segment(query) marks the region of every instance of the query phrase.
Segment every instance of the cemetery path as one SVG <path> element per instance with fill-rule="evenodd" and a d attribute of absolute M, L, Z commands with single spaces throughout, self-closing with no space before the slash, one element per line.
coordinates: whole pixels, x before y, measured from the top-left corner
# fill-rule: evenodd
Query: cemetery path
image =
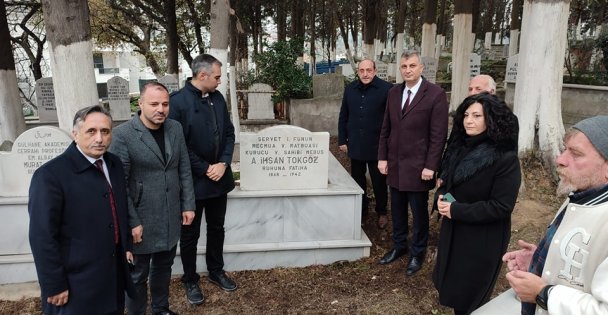
<path fill-rule="evenodd" d="M 354 262 L 339 262 L 326 266 L 312 266 L 304 268 L 279 268 L 270 270 L 233 272 L 229 274 L 239 283 L 239 290 L 229 293 L 223 292 L 202 278 L 201 285 L 207 299 L 202 306 L 194 307 L 186 302 L 183 289 L 178 279 L 172 280 L 170 301 L 172 310 L 182 314 L 298 314 L 302 313 L 323 314 L 327 313 L 346 314 L 354 313 L 377 314 L 452 314 L 451 310 L 438 305 L 438 297 L 431 280 L 435 247 L 437 243 L 439 225 L 435 218 L 431 219 L 431 231 L 428 258 L 421 271 L 413 277 L 406 278 L 404 270 L 408 261 L 405 257 L 385 267 L 376 263 L 391 246 L 390 233 L 391 229 L 390 222 L 386 230 L 379 230 L 376 225 L 376 215 L 372 212 L 363 223 L 363 229 L 373 243 L 370 256 Z M 519 197 L 513 216 L 511 247 L 521 238 L 536 244 L 561 202 L 555 195 L 555 187 L 538 161 L 532 158 L 522 161 L 527 188 Z M 0 301 L 0 314 L 40 314 L 39 298 L 27 298 L 16 301 Z M 332 152 L 346 169 L 350 170 L 349 159 L 337 149 L 336 139 L 332 136 L 330 146 Z M 494 292 L 501 292 L 509 288 L 502 272 Z"/>

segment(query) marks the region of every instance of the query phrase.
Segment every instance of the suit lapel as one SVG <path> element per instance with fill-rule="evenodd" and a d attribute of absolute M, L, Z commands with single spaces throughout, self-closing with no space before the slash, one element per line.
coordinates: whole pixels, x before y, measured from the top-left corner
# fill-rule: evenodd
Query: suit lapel
<path fill-rule="evenodd" d="M 164 140 L 165 144 L 166 160 L 166 165 L 170 165 L 169 164 L 173 155 L 173 148 L 171 147 L 171 143 L 176 143 L 175 137 L 175 133 L 174 131 L 169 124 L 166 123 L 167 120 L 165 120 L 164 127 Z"/>
<path fill-rule="evenodd" d="M 402 117 L 405 117 L 414 107 L 418 105 L 423 98 L 426 93 L 427 85 L 427 81 L 423 80 L 415 96 L 406 110 Z"/>
<path fill-rule="evenodd" d="M 155 140 L 147 129 L 143 124 L 140 119 L 138 115 L 132 119 L 134 128 L 137 132 L 142 142 L 156 156 L 163 165 L 165 165 L 165 162 L 159 147 Z"/>

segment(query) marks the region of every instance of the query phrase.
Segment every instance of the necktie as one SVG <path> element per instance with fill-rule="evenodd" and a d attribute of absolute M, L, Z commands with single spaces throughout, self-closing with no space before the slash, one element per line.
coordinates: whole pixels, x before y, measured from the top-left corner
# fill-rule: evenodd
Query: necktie
<path fill-rule="evenodd" d="M 115 201 L 113 193 L 112 188 L 109 182 L 108 182 L 103 169 L 103 160 L 99 159 L 95 161 L 95 165 L 97 168 L 102 174 L 106 180 L 110 202 L 113 223 L 114 233 L 114 238 L 115 244 L 118 244 L 119 238 L 119 228 L 117 216 L 116 207 Z"/>
<path fill-rule="evenodd" d="M 402 109 L 402 114 L 405 113 L 406 110 L 410 103 L 411 94 L 411 90 L 408 90 L 407 93 L 407 98 L 404 105 Z"/>

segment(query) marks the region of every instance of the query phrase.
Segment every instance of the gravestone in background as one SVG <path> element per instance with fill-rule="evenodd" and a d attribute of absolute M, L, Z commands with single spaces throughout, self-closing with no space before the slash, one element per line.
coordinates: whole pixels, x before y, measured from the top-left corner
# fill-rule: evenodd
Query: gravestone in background
<path fill-rule="evenodd" d="M 282 190 L 305 189 L 327 189 L 328 181 L 329 132 L 312 132 L 299 127 L 282 125 L 267 128 L 257 133 L 241 133 L 240 152 L 240 180 L 241 190 Z"/>
<path fill-rule="evenodd" d="M 438 59 L 437 59 L 430 57 L 422 57 L 422 63 L 424 64 L 424 68 L 422 74 L 426 80 L 427 80 L 432 83 L 436 83 L 436 75 L 438 67 Z"/>
<path fill-rule="evenodd" d="M 36 92 L 36 100 L 38 111 L 39 121 L 44 123 L 49 122 L 56 122 L 58 121 L 53 85 L 53 81 L 51 77 L 43 78 L 36 81 L 35 94 Z"/>
<path fill-rule="evenodd" d="M 471 53 L 470 56 L 470 77 L 473 78 L 473 77 L 478 75 L 482 72 L 480 71 L 481 61 L 481 56 L 475 53 Z"/>
<path fill-rule="evenodd" d="M 162 84 L 168 89 L 169 93 L 180 90 L 179 89 L 178 79 L 171 75 L 166 75 L 157 80 L 159 81 L 158 82 Z"/>
<path fill-rule="evenodd" d="M 127 120 L 131 118 L 130 102 L 129 91 L 129 82 L 123 78 L 118 76 L 115 76 L 107 81 L 108 100 L 109 102 L 110 112 L 114 120 Z"/>
<path fill-rule="evenodd" d="M 43 164 L 60 154 L 71 144 L 72 138 L 63 130 L 55 127 L 47 126 L 42 126 L 27 130 L 16 139 L 10 153 L 6 152 L 0 153 L 0 196 L 4 197 L 27 196 L 31 178 L 35 170 Z"/>
<path fill-rule="evenodd" d="M 339 95 L 341 97 L 344 91 L 344 76 L 340 74 L 332 73 L 325 73 L 327 74 L 313 75 L 312 79 L 313 83 L 313 98 L 333 96 Z"/>
<path fill-rule="evenodd" d="M 274 106 L 271 97 L 274 92 L 271 86 L 261 83 L 256 83 L 249 87 L 248 100 L 248 108 L 247 119 L 274 119 Z"/>
<path fill-rule="evenodd" d="M 517 54 L 508 58 L 506 70 L 505 75 L 505 82 L 510 83 L 516 83 L 517 74 L 518 62 L 518 56 Z"/>
<path fill-rule="evenodd" d="M 388 69 L 389 68 L 388 64 L 385 63 L 381 61 L 376 61 L 376 67 L 377 71 L 376 75 L 381 79 L 387 81 L 389 80 Z"/>

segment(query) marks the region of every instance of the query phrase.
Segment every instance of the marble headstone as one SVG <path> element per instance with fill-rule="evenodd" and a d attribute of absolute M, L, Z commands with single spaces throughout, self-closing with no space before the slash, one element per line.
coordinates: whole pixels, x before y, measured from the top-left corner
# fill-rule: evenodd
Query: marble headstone
<path fill-rule="evenodd" d="M 108 98 L 111 115 L 114 120 L 127 120 L 131 118 L 130 102 L 129 93 L 129 82 L 123 78 L 118 76 L 115 76 L 107 81 Z"/>
<path fill-rule="evenodd" d="M 51 77 L 43 78 L 36 81 L 36 85 L 35 89 L 39 120 L 41 122 L 57 122 L 58 120 L 57 112 L 55 102 L 55 97 L 54 92 L 53 81 Z"/>
<path fill-rule="evenodd" d="M 11 152 L 4 152 L 0 153 L 0 196 L 4 197 L 17 196 L 27 196 L 30 182 L 33 174 L 36 169 L 48 161 L 65 151 L 72 141 L 70 135 L 63 130 L 55 127 L 47 126 L 42 126 L 27 130 L 16 139 Z"/>
<path fill-rule="evenodd" d="M 438 60 L 434 58 L 430 57 L 422 57 L 422 61 L 424 65 L 424 70 L 423 68 L 422 76 L 427 80 L 432 83 L 436 83 L 436 76 L 438 65 Z"/>
<path fill-rule="evenodd" d="M 271 98 L 274 92 L 271 86 L 266 84 L 260 83 L 256 83 L 249 87 L 248 102 L 248 108 L 247 119 L 274 119 L 274 106 Z"/>
<path fill-rule="evenodd" d="M 505 76 L 505 82 L 512 83 L 516 83 L 517 74 L 518 62 L 518 56 L 517 54 L 508 58 L 507 62 L 507 66 Z"/>
<path fill-rule="evenodd" d="M 179 89 L 178 79 L 171 75 L 166 75 L 157 80 L 159 81 L 158 82 L 162 84 L 168 89 L 169 93 L 180 90 Z"/>
<path fill-rule="evenodd" d="M 284 125 L 267 128 L 257 133 L 241 133 L 240 144 L 240 184 L 242 190 L 283 190 L 306 189 L 326 189 L 328 185 L 329 133 L 325 132 L 312 132 L 299 127 Z"/>
<path fill-rule="evenodd" d="M 470 56 L 470 77 L 472 78 L 475 76 L 479 75 L 481 72 L 481 67 L 480 69 L 481 63 L 481 57 L 480 55 L 475 53 L 471 53 Z"/>
<path fill-rule="evenodd" d="M 376 75 L 381 79 L 387 81 L 389 80 L 388 76 L 388 64 L 385 63 L 380 61 L 377 61 L 376 64 L 377 73 Z"/>

